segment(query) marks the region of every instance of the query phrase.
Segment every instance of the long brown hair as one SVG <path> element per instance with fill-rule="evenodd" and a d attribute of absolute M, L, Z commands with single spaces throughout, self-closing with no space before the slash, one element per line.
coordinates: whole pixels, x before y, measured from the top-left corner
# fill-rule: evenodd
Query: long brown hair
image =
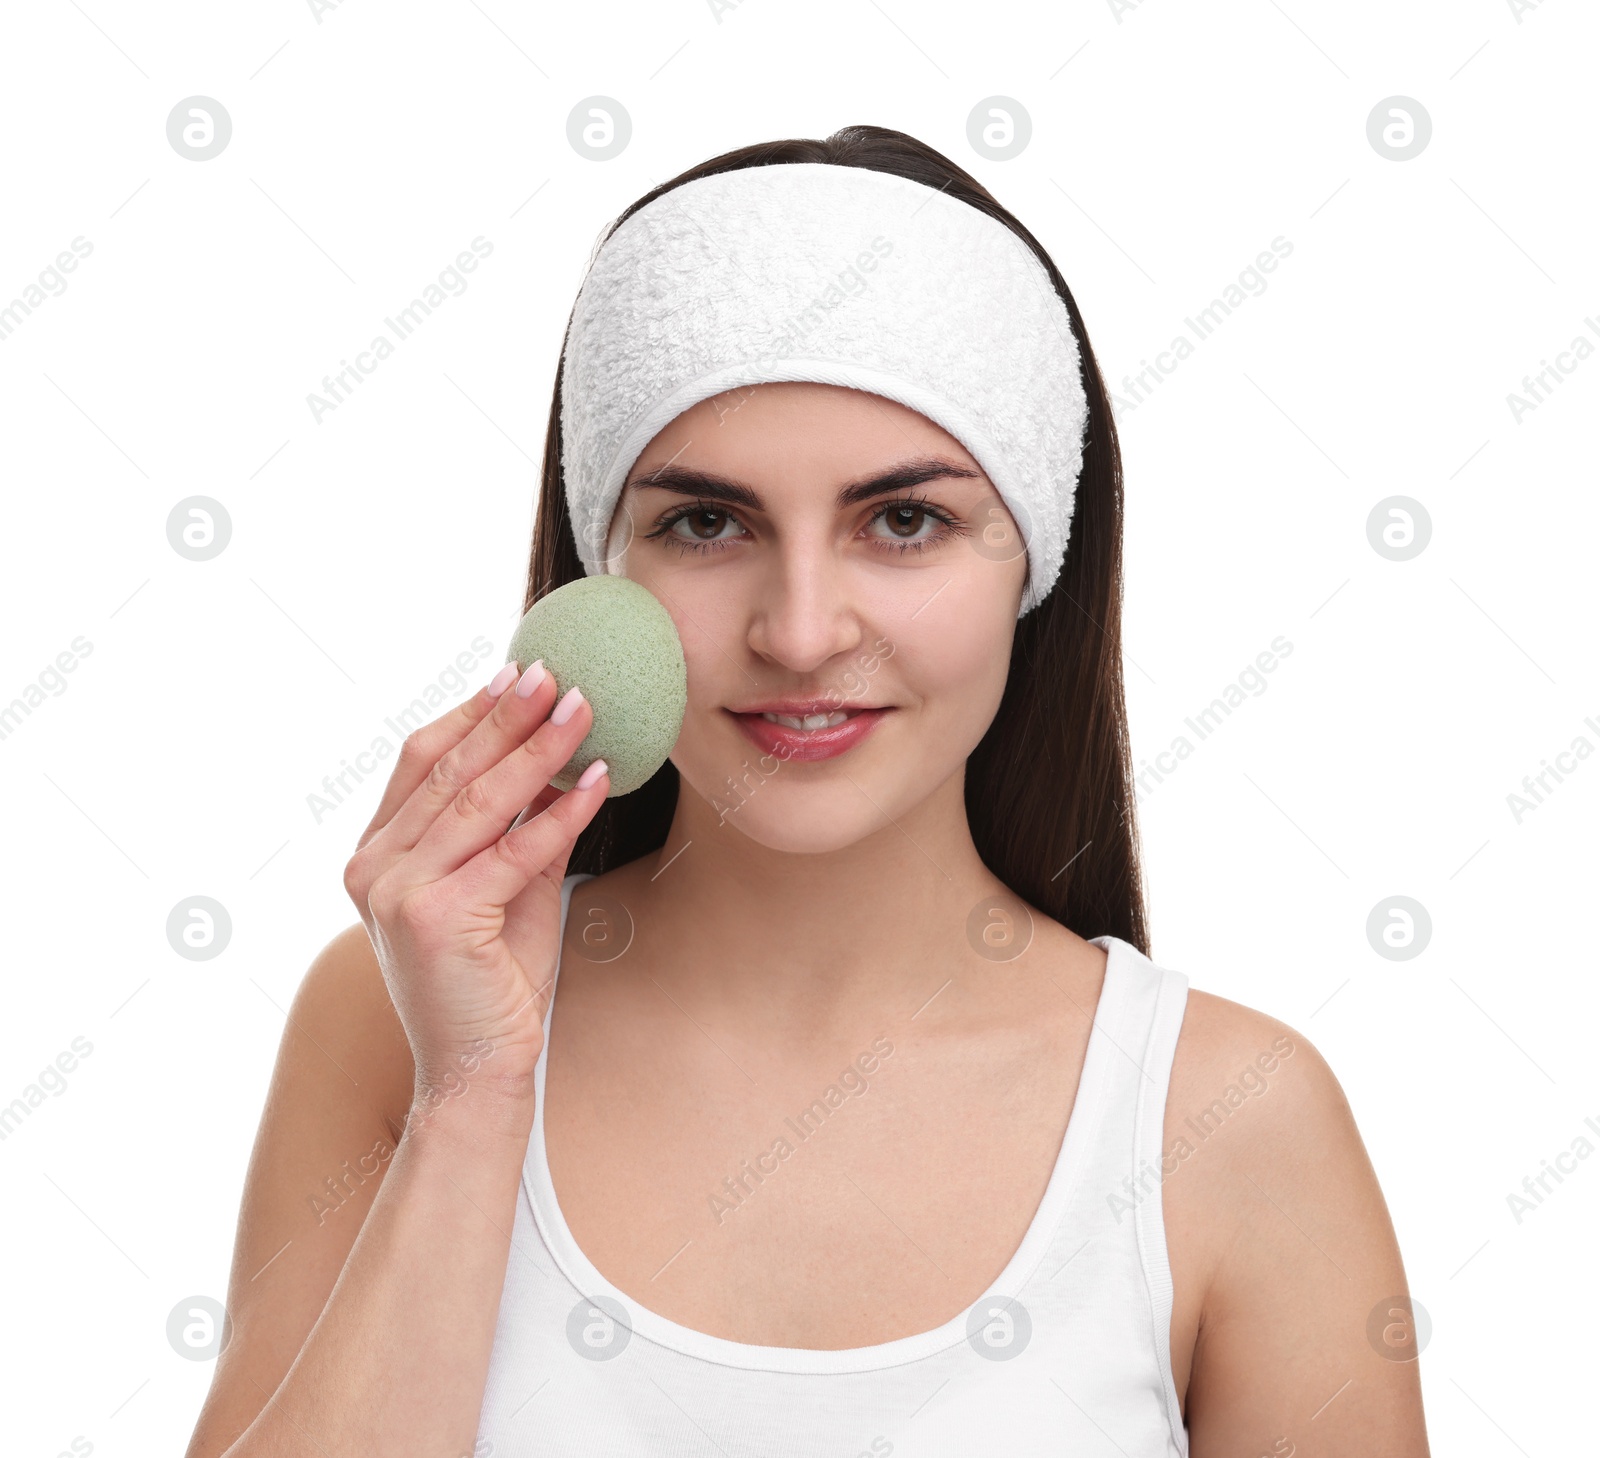
<path fill-rule="evenodd" d="M 747 146 L 707 160 L 656 187 L 620 215 L 605 237 L 641 207 L 683 183 L 739 168 L 790 163 L 822 163 L 876 169 L 925 184 L 986 213 L 1016 233 L 1035 253 L 1055 286 L 1078 342 L 1088 406 L 1088 428 L 1067 553 L 1060 576 L 1045 600 L 1017 622 L 1007 683 L 997 715 L 966 763 L 965 802 L 975 846 L 988 869 L 1024 900 L 1082 936 L 1112 934 L 1149 953 L 1122 672 L 1121 635 L 1122 488 L 1120 454 L 1110 402 L 1075 302 L 1062 276 L 1039 242 L 979 182 L 941 154 L 905 133 L 861 124 L 843 128 L 824 140 L 794 139 Z M 678 794 L 679 774 L 670 761 L 633 794 L 609 799 L 577 838 L 568 870 L 603 874 L 664 845 Z M 569 519 L 562 469 L 560 406 L 562 369 L 558 367 L 546 438 L 541 491 L 523 610 L 551 591 L 585 575 Z"/>

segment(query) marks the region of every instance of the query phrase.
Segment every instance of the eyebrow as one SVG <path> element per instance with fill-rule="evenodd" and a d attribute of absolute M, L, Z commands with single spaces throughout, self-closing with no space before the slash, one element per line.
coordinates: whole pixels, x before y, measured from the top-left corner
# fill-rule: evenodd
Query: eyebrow
<path fill-rule="evenodd" d="M 841 509 L 884 494 L 910 488 L 938 478 L 982 478 L 982 472 L 944 458 L 932 456 L 906 460 L 883 472 L 847 483 L 836 493 L 836 508 Z M 626 483 L 625 489 L 661 488 L 688 496 L 717 500 L 759 511 L 763 509 L 760 497 L 751 487 L 737 479 L 698 469 L 673 465 L 669 462 Z"/>

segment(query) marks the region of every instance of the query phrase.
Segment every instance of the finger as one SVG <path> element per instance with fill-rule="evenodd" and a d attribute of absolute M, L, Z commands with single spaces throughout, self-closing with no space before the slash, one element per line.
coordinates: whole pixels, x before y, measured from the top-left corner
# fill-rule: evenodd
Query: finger
<path fill-rule="evenodd" d="M 605 800 L 610 788 L 609 774 L 603 771 L 590 786 L 561 793 L 544 811 L 492 843 L 431 888 L 434 893 L 449 898 L 450 904 L 472 908 L 482 913 L 507 906 L 538 874 L 563 870 L 575 841 Z"/>
<path fill-rule="evenodd" d="M 437 719 L 415 731 L 406 738 L 377 809 L 357 843 L 360 850 L 389 825 L 441 756 L 466 738 L 496 708 L 497 698 L 490 696 L 486 684 L 482 689 Z"/>
<path fill-rule="evenodd" d="M 540 814 L 565 793 L 553 785 L 547 785 L 519 815 L 510 828 L 515 829 L 531 820 Z"/>
<path fill-rule="evenodd" d="M 505 835 L 519 809 L 530 804 L 570 760 L 593 725 L 593 712 L 586 699 L 579 696 L 568 702 L 569 717 L 558 725 L 553 714 L 499 760 L 449 794 L 448 764 L 465 750 L 465 744 L 441 760 L 441 773 L 430 777 L 414 798 L 432 800 L 447 794 L 429 826 L 406 855 L 403 870 L 397 872 L 408 886 L 419 886 L 449 876 L 479 852 Z"/>
<path fill-rule="evenodd" d="M 468 704 L 481 700 L 475 715 L 452 724 L 454 713 L 408 737 L 392 779 L 390 795 L 409 785 L 401 804 L 359 849 L 371 844 L 373 854 L 388 864 L 414 847 L 459 792 L 528 737 L 548 716 L 556 700 L 556 684 L 551 674 L 530 669 L 492 700 L 487 697 L 487 687 Z M 465 733 L 460 733 L 460 722 L 471 721 Z"/>

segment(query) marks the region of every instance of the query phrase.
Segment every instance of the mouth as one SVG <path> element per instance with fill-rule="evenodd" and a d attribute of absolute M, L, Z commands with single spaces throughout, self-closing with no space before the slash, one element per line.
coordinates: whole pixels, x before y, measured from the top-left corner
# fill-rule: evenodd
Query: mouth
<path fill-rule="evenodd" d="M 836 757 L 858 746 L 893 709 L 886 707 L 844 709 L 825 704 L 787 704 L 772 708 L 758 708 L 745 711 L 726 710 L 737 722 L 742 732 L 758 747 L 779 759 L 813 761 Z"/>

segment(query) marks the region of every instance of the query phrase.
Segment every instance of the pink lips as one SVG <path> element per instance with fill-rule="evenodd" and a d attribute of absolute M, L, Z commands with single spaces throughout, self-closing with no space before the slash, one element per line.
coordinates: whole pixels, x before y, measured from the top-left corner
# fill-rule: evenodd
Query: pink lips
<path fill-rule="evenodd" d="M 781 760 L 815 761 L 831 758 L 845 753 L 862 742 L 892 709 L 876 708 L 853 712 L 843 724 L 813 731 L 796 730 L 763 718 L 760 713 L 731 713 L 746 736 L 763 751 Z"/>

